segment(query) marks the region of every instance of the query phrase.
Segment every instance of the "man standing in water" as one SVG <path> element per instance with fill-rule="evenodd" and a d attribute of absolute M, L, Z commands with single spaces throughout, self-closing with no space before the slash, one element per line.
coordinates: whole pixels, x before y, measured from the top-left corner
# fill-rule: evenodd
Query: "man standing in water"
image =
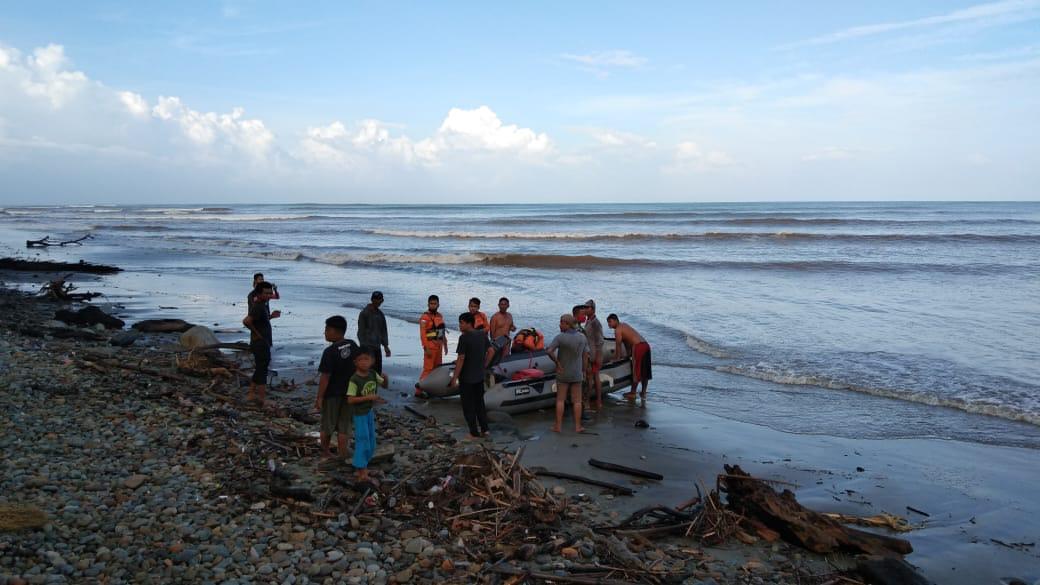
<path fill-rule="evenodd" d="M 256 294 L 254 300 L 243 323 L 251 332 L 250 347 L 254 357 L 255 367 L 246 399 L 250 401 L 256 398 L 262 407 L 265 403 L 268 372 L 271 360 L 271 349 L 273 342 L 271 319 L 280 318 L 280 311 L 269 311 L 268 301 L 273 297 L 273 284 L 266 282 L 261 282 L 257 285 Z"/>
<path fill-rule="evenodd" d="M 509 338 L 511 333 L 516 330 L 512 315 L 508 311 L 510 305 L 509 301 L 506 297 L 502 297 L 498 303 L 499 311 L 492 316 L 490 320 L 490 338 L 493 343 L 502 336 Z M 510 348 L 510 344 L 507 340 L 503 351 L 503 355 L 508 355 Z"/>
<path fill-rule="evenodd" d="M 567 397 L 571 400 L 574 417 L 575 432 L 584 432 L 581 422 L 583 377 L 589 355 L 587 341 L 584 335 L 577 330 L 574 316 L 565 314 L 561 316 L 559 325 L 561 333 L 557 335 L 546 349 L 548 357 L 556 364 L 556 395 L 555 424 L 552 429 L 555 433 L 561 431 Z"/>
<path fill-rule="evenodd" d="M 616 355 L 619 360 L 622 355 L 622 346 L 632 361 L 632 383 L 631 390 L 622 396 L 628 401 L 634 402 L 636 395 L 636 387 L 640 382 L 642 386 L 640 395 L 641 401 L 645 404 L 648 383 L 652 379 L 651 364 L 651 353 L 650 346 L 645 340 L 632 326 L 620 322 L 617 314 L 610 314 L 607 318 L 608 327 L 615 330 L 615 343 Z"/>
<path fill-rule="evenodd" d="M 432 372 L 432 370 L 442 363 L 442 356 L 448 354 L 448 347 L 445 332 L 445 325 L 443 317 L 438 311 L 439 307 L 439 297 L 431 294 L 428 299 L 428 311 L 422 314 L 419 321 L 420 333 L 420 338 L 424 354 L 423 367 L 419 380 L 421 381 Z M 415 395 L 419 397 L 422 393 L 420 385 L 415 383 Z"/>
<path fill-rule="evenodd" d="M 597 410 L 602 408 L 602 389 L 599 374 L 603 359 L 603 352 L 604 336 L 602 324 L 596 316 L 596 304 L 592 298 L 585 302 L 585 313 L 586 319 L 584 329 L 584 333 L 588 342 L 590 357 L 589 373 L 586 380 L 586 386 L 589 392 L 590 400 Z"/>
<path fill-rule="evenodd" d="M 360 313 L 358 319 L 358 339 L 361 346 L 368 345 L 378 348 L 382 348 L 382 354 L 378 351 L 373 352 L 374 363 L 373 370 L 378 374 L 382 375 L 382 361 L 383 353 L 388 358 L 392 355 L 388 343 L 388 334 L 385 314 L 379 309 L 385 297 L 381 291 L 374 291 L 371 296 L 371 302 Z"/>

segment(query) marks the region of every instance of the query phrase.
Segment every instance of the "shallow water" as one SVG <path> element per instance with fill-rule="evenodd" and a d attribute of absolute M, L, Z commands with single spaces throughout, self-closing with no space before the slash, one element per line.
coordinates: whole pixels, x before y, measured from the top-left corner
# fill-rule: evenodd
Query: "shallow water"
<path fill-rule="evenodd" d="M 935 437 L 1040 448 L 1040 203 L 813 204 L 714 204 L 446 206 L 342 206 L 328 205 L 8 208 L 0 213 L 0 240 L 8 253 L 21 253 L 25 237 L 95 235 L 85 248 L 45 250 L 45 255 L 113 262 L 130 270 L 113 280 L 135 304 L 216 304 L 226 309 L 206 314 L 207 320 L 234 326 L 251 272 L 260 270 L 279 283 L 287 316 L 276 324 L 281 338 L 305 348 L 320 345 L 321 318 L 339 310 L 353 319 L 372 289 L 384 290 L 397 350 L 392 362 L 418 366 L 418 349 L 410 347 L 415 321 L 430 293 L 440 294 L 445 315 L 461 313 L 469 296 L 481 297 L 490 312 L 499 296 L 510 296 L 518 324 L 553 331 L 556 316 L 588 298 L 596 298 L 601 319 L 615 311 L 653 344 L 655 361 L 654 398 L 680 409 L 690 408 L 794 432 L 859 437 Z"/>

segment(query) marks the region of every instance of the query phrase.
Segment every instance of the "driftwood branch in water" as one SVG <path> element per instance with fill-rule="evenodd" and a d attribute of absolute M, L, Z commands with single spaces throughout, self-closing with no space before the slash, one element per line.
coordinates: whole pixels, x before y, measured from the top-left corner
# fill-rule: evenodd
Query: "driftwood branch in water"
<path fill-rule="evenodd" d="M 93 292 L 79 293 L 71 292 L 77 289 L 76 285 L 66 282 L 70 275 L 64 277 L 50 282 L 41 288 L 38 294 L 42 296 L 47 296 L 56 300 L 69 301 L 87 301 L 103 295 L 100 293 Z"/>
<path fill-rule="evenodd" d="M 823 554 L 840 551 L 852 551 L 885 556 L 909 554 L 913 549 L 908 541 L 845 527 L 838 521 L 799 505 L 792 491 L 786 490 L 779 494 L 766 483 L 751 476 L 736 466 L 725 465 L 727 475 L 719 477 L 720 487 L 726 492 L 728 506 L 739 514 L 758 520 L 781 535 L 784 539 L 814 552 Z"/>
<path fill-rule="evenodd" d="M 52 241 L 48 235 L 43 238 L 38 240 L 26 240 L 26 248 L 49 247 L 53 246 L 82 245 L 83 241 L 93 238 L 93 235 L 89 233 L 77 239 L 61 241 Z"/>

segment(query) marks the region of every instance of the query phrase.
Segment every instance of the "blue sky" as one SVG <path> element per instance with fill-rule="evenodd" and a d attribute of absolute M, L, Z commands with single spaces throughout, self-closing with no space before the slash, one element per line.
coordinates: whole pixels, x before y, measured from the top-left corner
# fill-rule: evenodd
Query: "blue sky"
<path fill-rule="evenodd" d="M 369 201 L 657 201 L 947 199 L 1038 199 L 1040 168 L 1040 0 L 990 2 L 516 3 L 509 4 L 184 2 L 180 3 L 10 3 L 0 15 L 0 203 L 44 202 Z"/>

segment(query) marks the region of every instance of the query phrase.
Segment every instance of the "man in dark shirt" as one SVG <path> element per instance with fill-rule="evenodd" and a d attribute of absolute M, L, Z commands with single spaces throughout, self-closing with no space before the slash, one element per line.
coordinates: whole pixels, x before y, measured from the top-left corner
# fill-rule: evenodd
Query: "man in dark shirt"
<path fill-rule="evenodd" d="M 330 446 L 332 432 L 337 433 L 337 457 L 345 458 L 348 437 L 352 431 L 353 410 L 346 397 L 349 380 L 355 371 L 354 359 L 359 347 L 351 340 L 345 338 L 347 323 L 344 317 L 338 315 L 328 318 L 325 322 L 325 339 L 331 343 L 323 352 L 319 366 L 320 380 L 315 406 L 321 414 L 320 439 L 322 457 L 331 457 Z"/>
<path fill-rule="evenodd" d="M 384 301 L 383 292 L 376 291 L 371 294 L 371 303 L 360 312 L 358 319 L 358 340 L 361 345 L 370 345 L 381 349 L 388 359 L 391 355 L 391 351 L 388 344 L 388 333 L 385 315 L 379 308 Z M 382 354 L 378 350 L 374 354 L 373 370 L 382 375 Z"/>
<path fill-rule="evenodd" d="M 484 398 L 484 382 L 486 369 L 494 353 L 485 330 L 475 329 L 475 315 L 469 312 L 459 315 L 459 328 L 462 333 L 458 342 L 458 356 L 450 384 L 451 387 L 459 387 L 463 411 L 470 433 L 467 439 L 472 440 L 489 436 L 488 422 Z"/>
<path fill-rule="evenodd" d="M 247 308 L 251 308 L 258 294 L 258 287 L 260 283 L 265 282 L 264 274 L 259 272 L 253 275 L 253 289 L 251 289 L 247 296 Z M 273 283 L 271 283 L 273 290 L 273 294 L 271 298 L 276 300 L 281 298 L 280 297 L 277 286 Z"/>
<path fill-rule="evenodd" d="M 251 331 L 250 348 L 254 357 L 255 367 L 246 400 L 252 400 L 256 397 L 261 407 L 265 403 L 268 372 L 271 360 L 271 347 L 273 343 L 271 320 L 280 317 L 280 311 L 270 312 L 267 302 L 273 297 L 273 287 L 271 283 L 261 282 L 257 287 L 257 295 L 243 323 Z"/>

